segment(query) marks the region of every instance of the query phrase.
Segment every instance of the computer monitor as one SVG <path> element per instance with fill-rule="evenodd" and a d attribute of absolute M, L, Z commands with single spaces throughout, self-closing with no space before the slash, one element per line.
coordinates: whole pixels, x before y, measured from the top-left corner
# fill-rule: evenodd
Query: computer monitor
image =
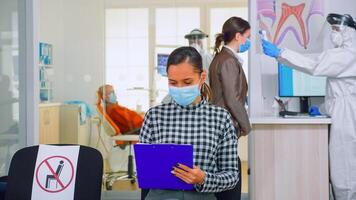
<path fill-rule="evenodd" d="M 321 97 L 325 96 L 326 88 L 326 77 L 317 77 L 309 75 L 291 68 L 286 65 L 279 63 L 278 66 L 279 91 L 279 97 L 300 97 L 301 101 L 301 112 L 308 112 L 309 105 L 309 97 Z"/>
<path fill-rule="evenodd" d="M 167 70 L 166 72 L 167 63 L 169 55 L 170 54 L 157 54 L 157 73 L 163 76 L 167 76 Z"/>

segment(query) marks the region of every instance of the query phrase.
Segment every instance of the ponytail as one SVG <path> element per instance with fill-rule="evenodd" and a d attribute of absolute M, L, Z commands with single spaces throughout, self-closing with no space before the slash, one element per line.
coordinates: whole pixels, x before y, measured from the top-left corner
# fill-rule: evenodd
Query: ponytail
<path fill-rule="evenodd" d="M 224 37 L 223 33 L 218 33 L 220 34 L 216 34 L 216 38 L 215 42 L 214 53 L 216 56 L 220 51 L 220 47 L 223 41 L 224 41 Z"/>
<path fill-rule="evenodd" d="M 239 17 L 231 17 L 223 24 L 222 33 L 217 34 L 216 37 L 215 45 L 214 49 L 215 55 L 219 53 L 220 51 L 220 47 L 223 41 L 225 45 L 226 44 L 230 43 L 235 37 L 236 33 L 244 34 L 246 31 L 250 29 L 250 27 L 249 23 L 245 20 Z"/>
<path fill-rule="evenodd" d="M 201 88 L 201 94 L 203 98 L 209 102 L 212 100 L 212 93 L 211 89 L 208 85 L 208 84 L 204 82 Z"/>

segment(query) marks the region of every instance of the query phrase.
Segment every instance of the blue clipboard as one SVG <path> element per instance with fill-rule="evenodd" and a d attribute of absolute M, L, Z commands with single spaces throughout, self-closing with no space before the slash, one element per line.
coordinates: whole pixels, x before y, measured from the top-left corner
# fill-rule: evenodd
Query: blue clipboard
<path fill-rule="evenodd" d="M 193 145 L 163 144 L 135 144 L 134 147 L 136 165 L 136 169 L 139 187 L 143 189 L 163 189 L 186 190 L 193 190 L 193 185 L 186 183 L 172 174 L 172 167 L 179 163 L 183 164 L 192 168 L 193 164 Z"/>

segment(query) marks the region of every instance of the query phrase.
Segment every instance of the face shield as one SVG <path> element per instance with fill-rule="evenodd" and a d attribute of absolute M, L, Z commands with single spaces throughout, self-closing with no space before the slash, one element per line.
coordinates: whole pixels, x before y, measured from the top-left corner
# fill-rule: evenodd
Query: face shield
<path fill-rule="evenodd" d="M 354 39 L 352 42 L 352 40 L 353 36 L 352 36 L 356 29 L 356 23 L 350 15 L 346 14 L 342 15 L 333 13 L 330 13 L 327 17 L 322 29 L 318 37 L 320 41 L 321 42 L 325 44 L 329 47 L 338 47 L 349 46 L 353 43 L 355 43 Z"/>
<path fill-rule="evenodd" d="M 193 29 L 189 34 L 185 35 L 185 39 L 187 39 L 189 43 L 189 46 L 196 48 L 199 52 L 203 51 L 207 51 L 207 41 L 208 35 L 203 32 L 202 31 L 198 29 Z"/>
<path fill-rule="evenodd" d="M 327 21 L 330 25 L 333 31 L 342 31 L 347 27 L 355 28 L 356 30 L 356 25 L 353 19 L 350 15 L 346 14 L 342 15 L 333 13 L 330 13 L 327 17 Z"/>

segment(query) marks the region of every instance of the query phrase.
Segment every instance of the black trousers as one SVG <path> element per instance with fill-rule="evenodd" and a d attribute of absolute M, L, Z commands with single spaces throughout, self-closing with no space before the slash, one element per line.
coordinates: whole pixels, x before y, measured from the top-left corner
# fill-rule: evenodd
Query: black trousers
<path fill-rule="evenodd" d="M 149 192 L 149 189 L 142 189 L 141 192 L 141 200 L 145 200 L 145 199 Z"/>
<path fill-rule="evenodd" d="M 241 168 L 241 161 L 239 157 L 238 156 L 238 161 L 239 177 L 239 181 L 235 187 L 233 189 L 217 193 L 215 193 L 217 200 L 241 200 L 241 194 L 242 182 L 242 178 L 241 173 L 242 175 Z"/>
<path fill-rule="evenodd" d="M 2 177 L 0 177 L 0 200 L 4 200 L 5 198 L 6 189 L 7 185 L 8 177 L 6 176 Z"/>
<path fill-rule="evenodd" d="M 239 181 L 237 184 L 233 189 L 217 193 L 215 195 L 217 199 L 218 200 L 241 200 L 241 194 L 242 182 L 242 178 L 241 173 L 242 175 L 241 168 L 241 161 L 239 157 L 238 158 L 239 177 Z M 144 200 L 147 195 L 149 191 L 149 189 L 142 189 L 141 194 L 141 200 Z"/>

